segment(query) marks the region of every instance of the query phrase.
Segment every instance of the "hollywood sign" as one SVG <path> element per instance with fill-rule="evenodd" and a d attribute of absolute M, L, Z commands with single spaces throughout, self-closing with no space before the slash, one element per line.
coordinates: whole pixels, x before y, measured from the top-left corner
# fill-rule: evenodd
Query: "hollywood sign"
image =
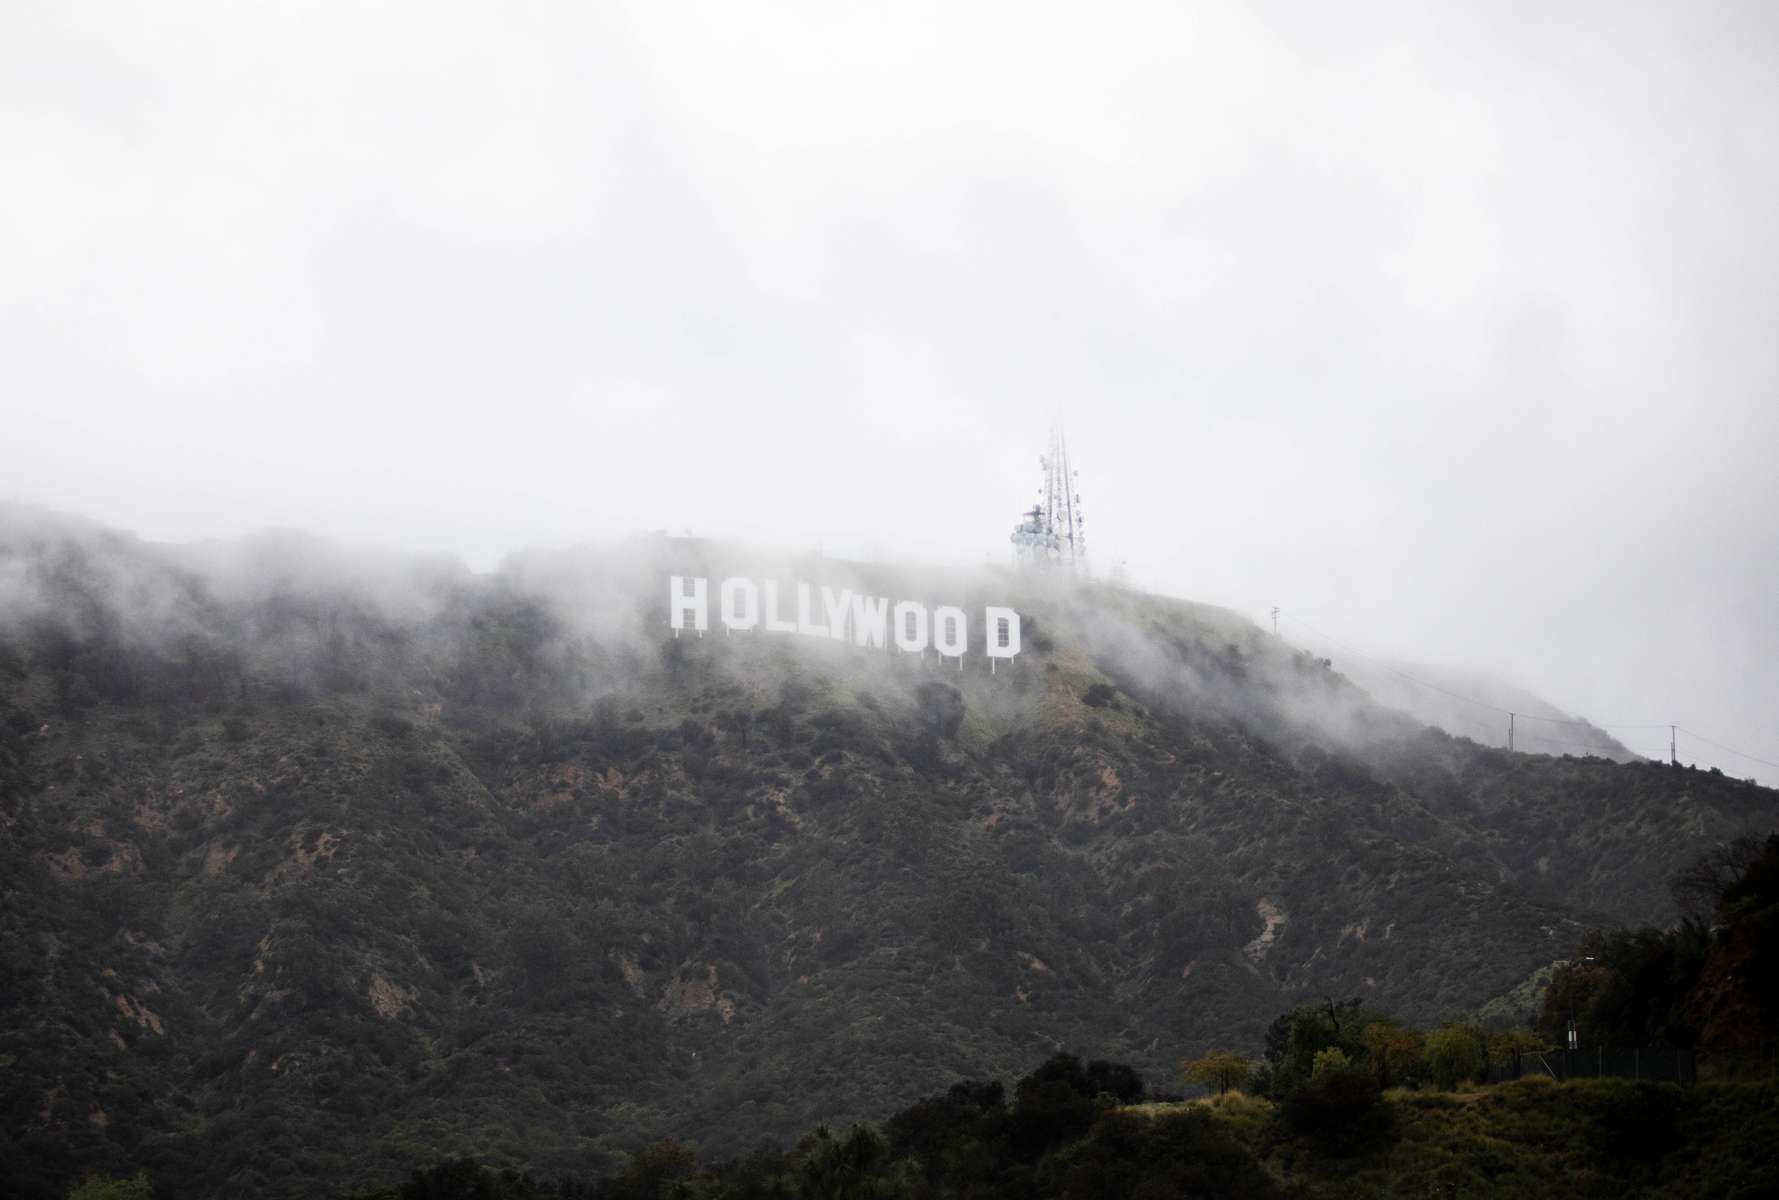
<path fill-rule="evenodd" d="M 970 646 L 970 621 L 964 609 L 946 604 L 930 608 L 919 602 L 864 595 L 849 589 L 797 582 L 786 597 L 777 581 L 732 577 L 721 580 L 717 590 L 717 618 L 727 631 L 765 630 L 847 642 L 860 646 L 922 655 L 930 647 L 943 658 L 957 657 L 960 666 Z M 669 581 L 669 624 L 674 631 L 693 630 L 701 636 L 711 627 L 710 585 L 706 578 L 674 576 Z M 989 605 L 983 609 L 980 646 L 993 668 L 999 660 L 1015 658 L 1021 649 L 1020 615 L 1012 608 Z"/>

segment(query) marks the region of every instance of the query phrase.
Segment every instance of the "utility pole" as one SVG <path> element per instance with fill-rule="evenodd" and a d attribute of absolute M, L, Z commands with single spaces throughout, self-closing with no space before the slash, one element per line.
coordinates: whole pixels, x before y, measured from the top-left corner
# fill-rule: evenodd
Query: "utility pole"
<path fill-rule="evenodd" d="M 1514 751 L 1515 735 L 1515 718 L 1516 714 L 1509 712 L 1510 721 L 1508 735 L 1508 744 L 1507 748 L 1511 751 Z"/>
<path fill-rule="evenodd" d="M 1677 753 L 1676 730 L 1676 726 L 1671 724 L 1670 728 L 1671 734 L 1670 749 L 1671 765 L 1678 767 Z"/>
<path fill-rule="evenodd" d="M 1275 638 L 1278 636 L 1278 621 L 1281 610 L 1278 606 L 1273 606 L 1271 610 L 1272 621 Z"/>

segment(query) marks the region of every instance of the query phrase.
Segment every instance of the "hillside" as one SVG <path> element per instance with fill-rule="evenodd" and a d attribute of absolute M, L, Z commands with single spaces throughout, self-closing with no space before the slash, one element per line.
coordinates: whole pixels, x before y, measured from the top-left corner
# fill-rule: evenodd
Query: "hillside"
<path fill-rule="evenodd" d="M 627 1171 L 594 1183 L 526 1180 L 460 1160 L 432 1167 L 401 1188 L 356 1194 L 349 1200 L 415 1200 L 436 1196 L 476 1196 L 496 1200 L 641 1200 L 674 1188 L 712 1200 L 762 1196 L 1058 1197 L 1062 1200 L 1135 1200 L 1156 1196 L 1213 1196 L 1230 1200 L 1340 1200 L 1375 1197 L 1552 1200 L 1606 1196 L 1755 1200 L 1779 1189 L 1779 1093 L 1771 1083 L 1709 1083 L 1695 1087 L 1613 1080 L 1556 1082 L 1540 1077 L 1484 1089 L 1395 1091 L 1382 1100 L 1381 1143 L 1355 1152 L 1336 1152 L 1315 1135 L 1295 1132 L 1281 1118 L 1283 1106 L 1238 1092 L 1197 1102 L 1107 1105 L 1070 1088 L 1054 1058 L 1009 1088 L 998 1081 L 974 1081 L 909 1105 L 876 1128 L 816 1129 L 782 1154 L 759 1153 L 738 1161 L 700 1164 L 664 1145 L 640 1157 Z"/>
<path fill-rule="evenodd" d="M 1426 664 L 1389 660 L 1367 660 L 1306 637 L 1306 647 L 1334 657 L 1342 674 L 1380 703 L 1403 712 L 1423 723 L 1492 747 L 1506 744 L 1507 711 L 1518 715 L 1515 748 L 1534 753 L 1592 755 L 1620 762 L 1637 762 L 1641 757 L 1607 733 L 1520 687 L 1479 673 Z"/>
<path fill-rule="evenodd" d="M 1270 1019 L 1303 998 L 1355 995 L 1421 1022 L 1475 1009 L 1568 951 L 1592 925 L 1670 921 L 1666 877 L 1712 844 L 1772 828 L 1779 794 L 1728 778 L 1652 764 L 1504 753 L 1418 725 L 1233 614 L 1177 600 L 988 570 L 950 572 L 753 556 L 734 548 L 663 539 L 516 557 L 494 573 L 339 549 L 287 534 L 230 546 L 162 547 L 23 509 L 0 512 L 0 1070 L 7 1105 L 0 1188 L 23 1197 L 58 1195 L 79 1167 L 145 1166 L 189 1195 L 306 1195 L 376 1183 L 450 1153 L 586 1175 L 665 1135 L 722 1155 L 829 1123 L 875 1118 L 964 1077 L 1011 1076 L 1055 1047 L 1131 1063 L 1163 1084 L 1180 1058 L 1215 1044 L 1257 1046 Z M 668 572 L 715 576 L 732 567 L 904 596 L 1012 605 L 1026 615 L 1024 654 L 998 670 L 766 633 L 672 637 L 665 626 Z"/>

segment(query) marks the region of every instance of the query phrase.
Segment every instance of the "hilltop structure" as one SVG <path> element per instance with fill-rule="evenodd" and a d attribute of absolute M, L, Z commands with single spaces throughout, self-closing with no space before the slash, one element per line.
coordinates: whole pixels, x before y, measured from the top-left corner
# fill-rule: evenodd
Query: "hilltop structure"
<path fill-rule="evenodd" d="M 1009 538 L 1015 549 L 1016 560 L 1023 565 L 1057 565 L 1072 571 L 1086 571 L 1087 555 L 1080 495 L 1076 492 L 1078 472 L 1071 468 L 1065 434 L 1059 421 L 1050 427 L 1048 453 L 1039 459 L 1043 478 L 1034 507 L 1024 514 Z"/>

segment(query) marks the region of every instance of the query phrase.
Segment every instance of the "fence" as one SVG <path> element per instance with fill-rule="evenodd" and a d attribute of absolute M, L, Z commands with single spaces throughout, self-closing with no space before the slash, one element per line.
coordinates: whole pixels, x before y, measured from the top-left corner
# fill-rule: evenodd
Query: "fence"
<path fill-rule="evenodd" d="M 1489 1065 L 1487 1077 L 1490 1083 L 1539 1076 L 1560 1080 L 1590 1078 L 1621 1078 L 1685 1084 L 1719 1081 L 1771 1078 L 1779 1074 L 1779 1043 L 1765 1043 L 1727 1050 L 1701 1051 L 1663 1047 L 1619 1049 L 1603 1048 L 1525 1052 Z"/>
<path fill-rule="evenodd" d="M 1779 1042 L 1768 1041 L 1725 1050 L 1701 1051 L 1696 1054 L 1697 1077 L 1705 1082 L 1772 1078 L 1779 1075 Z"/>
<path fill-rule="evenodd" d="M 1613 1077 L 1690 1084 L 1697 1082 L 1697 1065 L 1693 1051 L 1660 1047 L 1621 1049 L 1597 1048 L 1590 1049 L 1525 1052 L 1488 1066 L 1488 1082 L 1494 1083 L 1534 1076 L 1541 1076 L 1560 1080 Z"/>

